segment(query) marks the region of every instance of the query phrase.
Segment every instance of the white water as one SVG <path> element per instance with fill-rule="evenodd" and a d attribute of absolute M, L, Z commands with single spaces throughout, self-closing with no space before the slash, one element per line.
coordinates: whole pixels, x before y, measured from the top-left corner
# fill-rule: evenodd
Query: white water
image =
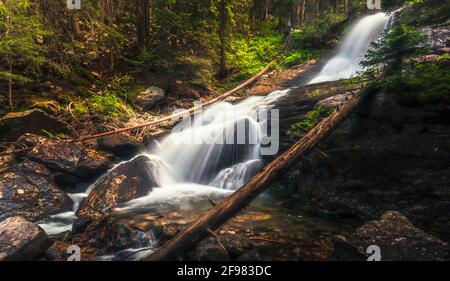
<path fill-rule="evenodd" d="M 189 207 L 191 202 L 202 200 L 218 198 L 227 196 L 240 187 L 257 172 L 263 165 L 260 152 L 263 129 L 267 120 L 259 120 L 254 110 L 269 109 L 276 100 L 287 94 L 291 90 L 287 89 L 282 91 L 276 91 L 266 96 L 256 96 L 250 97 L 236 104 L 225 102 L 220 102 L 209 107 L 197 118 L 193 120 L 193 126 L 180 132 L 175 132 L 166 137 L 147 154 L 150 159 L 157 159 L 160 164 L 152 167 L 159 187 L 154 189 L 146 196 L 132 200 L 119 206 L 118 210 L 138 209 L 166 205 L 175 205 L 179 207 Z M 247 140 L 242 144 L 229 144 L 224 139 L 232 134 L 231 140 L 237 138 L 236 130 L 241 125 L 246 127 Z M 206 143 L 201 141 L 204 137 L 209 137 L 211 142 Z M 179 142 L 182 140 L 192 140 L 192 143 Z M 195 141 L 199 139 L 201 143 Z"/>
<path fill-rule="evenodd" d="M 366 16 L 359 20 L 351 29 L 345 38 L 336 55 L 326 63 L 319 74 L 308 83 L 310 84 L 328 81 L 333 81 L 341 79 L 349 78 L 354 75 L 363 70 L 363 68 L 360 64 L 370 47 L 371 42 L 375 41 L 379 38 L 383 31 L 390 28 L 392 17 L 384 13 L 381 12 L 373 15 Z"/>
<path fill-rule="evenodd" d="M 260 120 L 254 115 L 252 110 L 271 107 L 276 100 L 288 94 L 289 90 L 276 91 L 265 97 L 257 96 L 250 97 L 236 104 L 221 102 L 211 106 L 202 113 L 202 119 L 194 120 L 194 127 L 181 132 L 173 133 L 165 138 L 146 154 L 149 159 L 149 166 L 145 168 L 150 170 L 159 187 L 155 188 L 146 196 L 132 200 L 121 205 L 118 209 L 137 209 L 167 205 L 175 205 L 179 207 L 190 207 L 190 202 L 225 197 L 245 184 L 263 165 L 259 151 L 262 136 L 261 132 L 266 120 Z M 338 50 L 337 55 L 328 62 L 317 76 L 308 83 L 313 83 L 336 80 L 350 77 L 362 69 L 359 64 L 370 46 L 391 23 L 390 17 L 383 13 L 365 16 L 353 26 Z M 245 123 L 248 130 L 248 135 L 253 137 L 254 142 L 236 145 L 230 144 L 187 144 L 179 143 L 179 139 L 193 139 L 213 135 L 218 131 L 228 132 L 227 129 L 233 128 L 241 123 Z M 51 219 L 39 225 L 49 234 L 55 234 L 71 229 L 72 223 L 76 218 L 75 213 L 81 200 L 87 196 L 100 178 L 83 193 L 69 194 L 74 203 L 73 211 L 54 215 Z M 225 120 L 219 113 L 227 112 Z"/>

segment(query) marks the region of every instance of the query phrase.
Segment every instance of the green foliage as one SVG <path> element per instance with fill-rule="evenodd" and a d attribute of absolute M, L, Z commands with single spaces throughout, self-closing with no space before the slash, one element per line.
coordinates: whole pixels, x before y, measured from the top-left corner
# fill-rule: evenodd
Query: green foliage
<path fill-rule="evenodd" d="M 76 104 L 73 111 L 75 114 L 80 115 L 91 113 L 92 114 L 101 114 L 113 117 L 119 117 L 130 114 L 132 111 L 131 107 L 126 104 L 130 85 L 132 81 L 132 77 L 128 75 L 122 75 L 118 76 L 114 76 L 101 92 L 95 93 L 88 91 L 88 97 L 84 102 Z M 86 92 L 86 89 L 82 90 Z"/>
<path fill-rule="evenodd" d="M 310 50 L 306 49 L 302 50 L 297 50 L 290 52 L 287 53 L 283 55 L 283 64 L 284 66 L 289 68 L 307 61 L 312 59 L 314 56 L 314 52 Z"/>
<path fill-rule="evenodd" d="M 382 64 L 386 65 L 386 74 L 389 75 L 396 72 L 400 72 L 404 59 L 421 54 L 425 54 L 429 51 L 425 44 L 427 43 L 427 37 L 426 35 L 411 28 L 404 24 L 396 25 L 391 31 L 385 33 L 380 40 L 372 43 L 371 48 L 368 52 L 365 58 L 361 63 L 362 66 L 369 67 L 377 66 L 377 65 Z"/>
<path fill-rule="evenodd" d="M 400 24 L 387 33 L 380 41 L 373 43 L 372 47 L 362 64 L 370 69 L 364 74 L 370 78 L 369 87 L 376 88 L 384 90 L 388 92 L 397 94 L 403 103 L 414 105 L 444 101 L 449 99 L 449 86 L 448 82 L 450 78 L 448 54 L 440 57 L 434 62 L 420 62 L 419 55 L 428 53 L 430 49 L 426 46 L 427 38 L 425 34 L 418 32 L 404 24 Z M 376 76 L 376 66 L 380 64 L 385 64 L 384 74 L 381 78 Z"/>
<path fill-rule="evenodd" d="M 29 82 L 39 77 L 41 73 L 39 68 L 46 62 L 44 55 L 47 49 L 42 43 L 43 37 L 49 34 L 39 20 L 32 12 L 30 1 L 26 0 L 5 0 L 0 2 L 0 56 L 4 63 L 9 64 L 13 67 L 13 72 L 5 71 L 0 71 L 0 78 L 6 79 L 11 78 L 16 82 Z"/>
<path fill-rule="evenodd" d="M 126 75 L 117 75 L 112 78 L 110 82 L 107 86 L 105 90 L 105 92 L 110 93 L 121 98 L 125 100 L 127 100 L 130 85 L 133 80 L 132 76 Z"/>
<path fill-rule="evenodd" d="M 273 33 L 259 35 L 248 38 L 242 38 L 235 40 L 230 43 L 230 48 L 231 50 L 228 54 L 228 65 L 237 72 L 231 80 L 238 81 L 248 78 L 260 70 L 270 62 L 280 57 L 282 53 L 282 47 L 284 42 L 281 34 Z"/>
<path fill-rule="evenodd" d="M 63 133 L 59 133 L 55 134 L 48 131 L 44 129 L 41 130 L 48 138 L 53 139 L 62 139 L 66 138 L 66 135 Z"/>
<path fill-rule="evenodd" d="M 306 115 L 306 117 L 292 125 L 290 131 L 293 134 L 297 136 L 302 136 L 305 132 L 305 130 L 311 130 L 325 118 L 329 116 L 333 111 L 334 110 L 320 105 L 317 105 L 313 110 L 309 111 Z"/>
<path fill-rule="evenodd" d="M 444 57 L 435 62 L 416 63 L 404 68 L 401 79 L 395 75 L 386 77 L 381 84 L 384 90 L 398 94 L 403 103 L 411 105 L 419 105 L 428 103 L 443 102 L 450 102 L 450 59 Z"/>
<path fill-rule="evenodd" d="M 329 13 L 325 13 L 317 18 L 310 24 L 302 28 L 302 29 L 291 34 L 294 46 L 309 47 L 320 47 L 323 43 L 324 38 L 327 38 L 327 35 L 335 29 L 345 18 L 341 15 L 336 15 Z"/>
<path fill-rule="evenodd" d="M 100 114 L 107 115 L 113 117 L 119 117 L 129 112 L 128 108 L 120 98 L 111 92 L 106 91 L 102 94 L 98 94 L 94 95 L 87 100 L 88 107 L 90 112 Z"/>
<path fill-rule="evenodd" d="M 401 13 L 399 19 L 400 22 L 413 26 L 422 26 L 427 25 L 438 24 L 443 23 L 449 20 L 450 14 L 450 1 L 434 0 L 410 0 L 406 2 L 407 6 Z"/>

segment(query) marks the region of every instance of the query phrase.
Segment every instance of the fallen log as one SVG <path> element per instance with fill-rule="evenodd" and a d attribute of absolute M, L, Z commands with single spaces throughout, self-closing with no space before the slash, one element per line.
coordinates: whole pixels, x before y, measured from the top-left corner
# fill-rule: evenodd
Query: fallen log
<path fill-rule="evenodd" d="M 250 202 L 269 186 L 267 185 L 294 163 L 302 158 L 304 154 L 312 149 L 341 123 L 349 112 L 358 104 L 362 96 L 362 92 L 354 93 L 350 99 L 346 101 L 329 116 L 322 121 L 305 135 L 287 151 L 270 163 L 241 188 L 215 206 L 194 223 L 153 253 L 143 258 L 143 260 L 151 261 L 170 260 L 190 249 L 207 236 L 209 232 L 218 228 L 229 219 L 250 204 Z"/>
<path fill-rule="evenodd" d="M 89 136 L 73 140 L 70 142 L 80 142 L 88 140 L 95 139 L 106 136 L 120 133 L 142 128 L 146 127 L 153 126 L 166 122 L 174 120 L 187 114 L 191 114 L 203 107 L 211 105 L 241 91 L 253 83 L 268 71 L 272 66 L 275 62 L 271 62 L 253 77 L 243 83 L 221 95 L 217 97 L 205 102 L 200 105 L 162 118 L 148 122 L 144 123 L 131 127 L 123 128 L 112 131 L 107 132 Z"/>

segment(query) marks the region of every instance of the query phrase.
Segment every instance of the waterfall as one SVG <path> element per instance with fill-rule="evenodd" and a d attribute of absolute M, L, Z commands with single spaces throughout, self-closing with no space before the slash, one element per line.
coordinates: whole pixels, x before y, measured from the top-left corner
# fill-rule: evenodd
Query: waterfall
<path fill-rule="evenodd" d="M 191 201 L 226 196 L 242 186 L 264 166 L 260 151 L 267 121 L 254 113 L 260 110 L 267 110 L 271 108 L 274 101 L 287 94 L 291 89 L 273 92 L 267 96 L 253 96 L 235 104 L 220 102 L 209 107 L 195 117 L 190 126 L 184 130 L 173 132 L 152 148 L 147 154 L 151 159 L 158 159 L 163 165 L 151 167 L 159 170 L 153 172 L 158 176 L 157 182 L 159 187 L 154 189 L 146 196 L 132 200 L 119 206 L 118 210 L 125 209 L 137 209 L 160 205 L 185 205 Z M 245 128 L 245 138 L 239 143 L 239 129 Z M 205 139 L 210 139 L 206 143 Z M 158 169 L 162 166 L 166 168 Z M 227 140 L 231 140 L 230 144 Z"/>
<path fill-rule="evenodd" d="M 309 82 L 310 84 L 328 81 L 332 81 L 349 78 L 364 69 L 360 64 L 369 49 L 372 42 L 378 39 L 384 30 L 389 30 L 393 17 L 381 12 L 371 15 L 365 16 L 354 24 L 351 28 L 349 33 L 344 39 L 342 44 L 338 49 L 337 54 L 327 62 L 318 75 Z"/>

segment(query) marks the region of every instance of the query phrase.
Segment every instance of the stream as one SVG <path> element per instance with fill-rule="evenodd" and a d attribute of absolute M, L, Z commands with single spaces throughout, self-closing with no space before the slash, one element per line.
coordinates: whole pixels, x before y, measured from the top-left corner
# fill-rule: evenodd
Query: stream
<path fill-rule="evenodd" d="M 127 219 L 144 231 L 149 231 L 154 224 L 145 225 L 147 221 L 153 221 L 162 214 L 165 219 L 160 219 L 159 224 L 167 219 L 167 224 L 184 225 L 194 221 L 211 207 L 209 200 L 219 200 L 229 195 L 241 187 L 268 162 L 261 151 L 273 144 L 274 140 L 267 142 L 268 135 L 277 136 L 273 121 L 278 121 L 273 110 L 277 108 L 277 101 L 288 98 L 292 88 L 273 92 L 266 96 L 251 96 L 235 104 L 220 101 L 197 114 L 180 130 L 173 132 L 147 149 L 144 154 L 149 158 L 148 172 L 158 186 L 146 195 L 117 206 L 114 211 L 135 215 L 128 215 Z M 293 214 L 287 210 L 267 192 L 257 198 L 244 213 L 226 224 L 243 232 L 258 228 L 270 229 L 283 235 L 312 236 L 325 232 L 341 235 L 350 231 L 347 227 L 309 215 L 297 213 Z M 383 12 L 366 16 L 354 23 L 338 48 L 335 56 L 328 61 L 319 72 L 308 84 L 349 78 L 363 69 L 359 64 L 370 47 L 370 42 L 376 40 L 384 30 L 389 28 L 392 23 L 392 17 Z M 73 211 L 55 215 L 40 225 L 48 234 L 56 234 L 71 229 L 73 223 L 76 218 L 75 213 L 81 201 L 88 196 L 95 183 L 69 194 L 74 203 Z M 126 254 L 135 252 L 138 254 L 123 259 L 136 259 L 152 250 L 130 249 L 118 253 L 96 258 L 100 260 L 120 259 Z M 270 112 L 267 114 L 257 114 L 260 112 Z"/>

